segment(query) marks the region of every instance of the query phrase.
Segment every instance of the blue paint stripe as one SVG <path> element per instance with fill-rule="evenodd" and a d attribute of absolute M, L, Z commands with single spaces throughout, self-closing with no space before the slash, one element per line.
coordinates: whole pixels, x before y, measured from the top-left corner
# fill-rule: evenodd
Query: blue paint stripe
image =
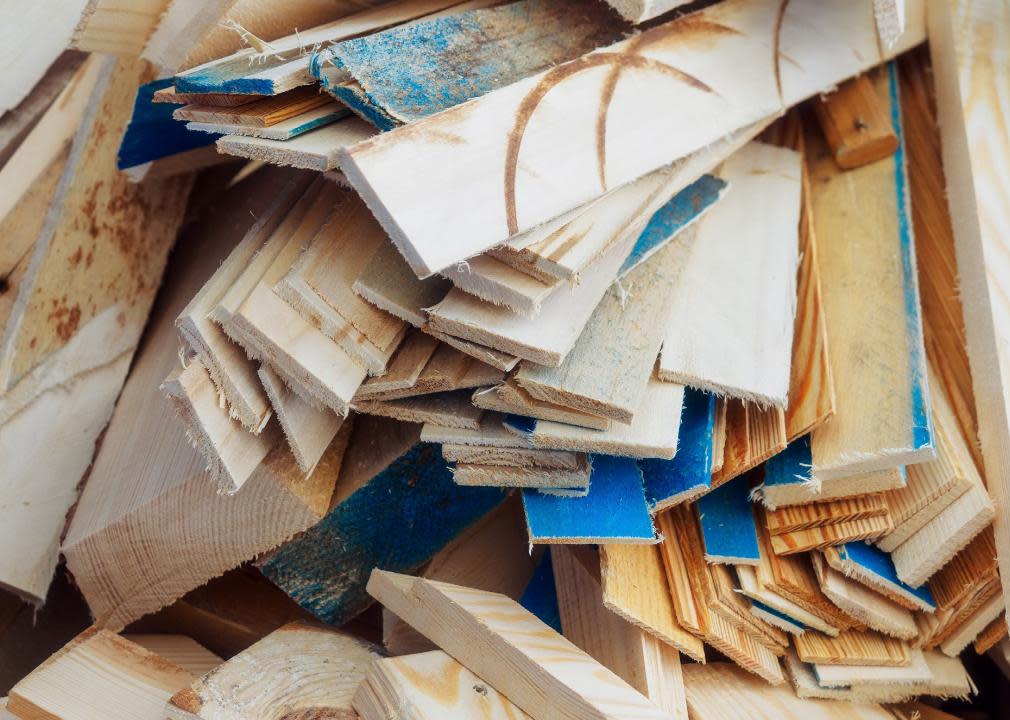
<path fill-rule="evenodd" d="M 750 500 L 751 474 L 747 473 L 724 484 L 701 497 L 697 503 L 705 549 L 706 559 L 743 559 L 757 561 L 761 558 L 754 515 Z"/>
<path fill-rule="evenodd" d="M 806 625 L 794 618 L 757 600 L 750 599 L 752 605 L 773 616 L 801 630 L 805 631 L 809 629 Z"/>
<path fill-rule="evenodd" d="M 917 588 L 908 585 L 899 579 L 890 554 L 873 545 L 859 542 L 850 542 L 836 547 L 843 561 L 857 564 L 897 590 L 913 596 L 931 606 L 935 607 L 936 603 L 927 584 Z"/>
<path fill-rule="evenodd" d="M 894 159 L 903 284 L 907 334 L 911 351 L 909 359 L 913 431 L 913 446 L 917 449 L 933 446 L 933 432 L 929 406 L 921 313 L 916 269 L 914 239 L 911 220 L 905 149 L 905 140 L 902 127 L 899 89 L 896 63 L 892 61 L 887 66 L 889 82 L 892 128 L 900 140 Z"/>
<path fill-rule="evenodd" d="M 653 513 L 674 505 L 682 498 L 688 498 L 711 487 L 712 445 L 715 411 L 715 396 L 692 388 L 685 388 L 683 407 L 676 455 L 672 460 L 654 459 L 642 459 L 637 462 L 642 473 L 646 499 Z"/>
<path fill-rule="evenodd" d="M 519 600 L 519 604 L 557 632 L 562 633 L 560 613 L 557 596 L 550 549 L 544 552 L 537 565 L 531 579 L 524 590 Z"/>
<path fill-rule="evenodd" d="M 132 116 L 124 133 L 117 156 L 117 167 L 121 170 L 137 166 L 163 158 L 212 144 L 221 136 L 217 134 L 188 131 L 184 123 L 174 120 L 172 116 L 176 106 L 168 103 L 155 103 L 153 99 L 154 93 L 173 84 L 173 78 L 166 78 L 141 85 L 135 98 Z"/>

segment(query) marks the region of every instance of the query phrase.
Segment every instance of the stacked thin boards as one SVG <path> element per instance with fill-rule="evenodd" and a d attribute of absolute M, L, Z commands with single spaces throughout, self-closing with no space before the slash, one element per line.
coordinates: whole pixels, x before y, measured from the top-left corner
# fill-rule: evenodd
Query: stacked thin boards
<path fill-rule="evenodd" d="M 0 560 L 2 583 L 39 599 L 59 547 L 96 623 L 13 688 L 5 711 L 15 717 L 268 718 L 283 716 L 565 718 L 890 717 L 890 704 L 975 694 L 960 653 L 984 653 L 1006 642 L 1006 608 L 997 561 L 1007 557 L 999 506 L 990 497 L 993 409 L 975 400 L 972 372 L 992 373 L 991 358 L 970 357 L 957 283 L 959 263 L 978 259 L 960 248 L 943 190 L 946 171 L 964 176 L 963 143 L 940 141 L 936 118 L 967 107 L 947 86 L 965 74 L 972 32 L 1008 26 L 999 9 L 946 0 L 963 24 L 928 38 L 924 1 L 725 0 L 696 4 L 665 0 L 400 0 L 315 4 L 149 2 L 128 39 L 120 7 L 90 2 L 78 32 L 88 47 L 144 49 L 162 75 L 86 62 L 11 170 L 11 238 L 34 258 L 28 273 L 9 258 L 18 301 L 2 305 L 0 443 L 30 471 L 16 447 L 64 407 L 47 399 L 113 358 L 73 346 L 78 323 L 104 320 L 101 341 L 143 328 L 170 242 L 102 278 L 137 277 L 137 298 L 102 297 L 73 314 L 45 263 L 106 266 L 62 237 L 107 232 L 85 197 L 77 214 L 60 205 L 79 180 L 100 197 L 107 178 L 88 174 L 104 125 L 88 112 L 90 96 L 135 98 L 116 161 L 134 180 L 170 177 L 183 197 L 212 146 L 231 166 L 201 174 L 183 225 L 180 207 L 155 214 L 142 190 L 122 201 L 144 207 L 152 238 L 180 236 L 142 342 L 121 337 L 105 396 L 115 396 L 136 347 L 140 348 L 118 403 L 94 404 L 82 450 L 62 464 L 67 488 L 45 532 L 11 539 L 47 554 L 11 582 Z M 46 192 L 46 232 L 21 232 L 37 213 L 14 206 L 36 179 Z M 87 466 L 90 475 L 65 529 L 62 521 Z M 172 635 L 117 635 L 134 622 Z M 938 68 L 917 47 L 934 39 Z M 260 589 L 228 592 L 239 576 Z M 954 121 L 943 132 L 981 132 Z M 989 427 L 987 457 L 975 439 Z M 97 455 L 90 448 L 112 415 Z"/>

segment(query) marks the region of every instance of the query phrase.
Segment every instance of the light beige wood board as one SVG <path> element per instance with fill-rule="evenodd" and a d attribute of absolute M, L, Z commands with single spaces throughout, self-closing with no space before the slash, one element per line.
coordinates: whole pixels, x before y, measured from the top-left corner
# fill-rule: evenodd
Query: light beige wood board
<path fill-rule="evenodd" d="M 669 460 L 676 454 L 684 389 L 678 384 L 662 382 L 654 376 L 649 381 L 646 390 L 630 424 L 613 421 L 607 430 L 595 430 L 554 421 L 538 420 L 533 431 L 525 435 L 528 442 L 534 448 L 620 455 L 641 458 L 655 457 Z"/>
<path fill-rule="evenodd" d="M 555 403 L 543 401 L 533 397 L 510 377 L 506 382 L 492 387 L 479 390 L 474 393 L 471 400 L 478 407 L 502 413 L 511 413 L 533 418 L 555 421 L 576 426 L 600 430 L 608 430 L 611 424 L 611 419 L 583 412 Z"/>
<path fill-rule="evenodd" d="M 433 330 L 455 336 L 499 350 L 542 365 L 558 367 L 574 346 L 597 306 L 609 289 L 621 265 L 633 247 L 636 234 L 629 233 L 627 237 L 610 249 L 585 272 L 579 285 L 572 290 L 553 294 L 546 300 L 537 318 L 525 318 L 481 300 L 458 289 L 452 289 L 446 297 L 429 311 L 429 321 Z"/>
<path fill-rule="evenodd" d="M 827 598 L 845 612 L 872 629 L 903 640 L 912 640 L 917 634 L 917 629 L 911 612 L 887 598 L 852 580 L 828 566 L 819 553 L 812 553 L 811 557 L 821 590 Z"/>
<path fill-rule="evenodd" d="M 340 162 L 351 183 L 360 190 L 419 275 L 424 276 L 481 251 L 706 146 L 747 125 L 773 115 L 883 60 L 870 5 L 865 3 L 792 2 L 737 0 L 709 7 L 686 19 L 676 20 L 491 93 L 479 99 L 347 149 Z M 924 40 L 922 6 L 915 2 L 905 34 L 884 55 L 893 55 Z M 407 192 L 401 182 L 408 168 L 426 177 L 425 185 Z M 626 57 L 635 58 L 627 68 L 621 64 Z M 445 232 L 451 217 L 452 233 Z"/>
<path fill-rule="evenodd" d="M 128 4 L 117 0 L 90 0 L 86 5 L 73 34 L 72 46 L 87 52 L 133 57 L 139 56 L 169 3 L 168 0 L 132 0 Z"/>
<path fill-rule="evenodd" d="M 906 0 L 873 0 L 874 15 L 877 29 L 881 42 L 888 46 L 893 45 L 900 37 L 904 30 L 906 23 Z"/>
<path fill-rule="evenodd" d="M 913 648 L 910 650 L 911 662 L 905 666 L 896 667 L 876 665 L 865 665 L 855 666 L 816 664 L 814 666 L 819 684 L 823 687 L 841 687 L 855 685 L 898 685 L 924 683 L 931 681 L 932 675 L 921 650 Z"/>
<path fill-rule="evenodd" d="M 940 648 L 945 655 L 956 657 L 991 623 L 1001 616 L 1005 612 L 1006 606 L 1002 595 L 996 594 L 976 611 L 965 623 L 940 644 Z"/>
<path fill-rule="evenodd" d="M 450 392 L 387 400 L 356 401 L 352 407 L 359 413 L 382 416 L 413 423 L 430 423 L 445 427 L 452 427 L 464 429 L 477 429 L 484 411 L 473 406 L 469 401 L 469 393 L 465 391 Z"/>
<path fill-rule="evenodd" d="M 15 297 L 5 313 L 3 348 L 0 352 L 0 446 L 5 449 L 0 463 L 11 513 L 3 525 L 3 539 L 12 550 L 7 563 L 0 563 L 0 581 L 35 602 L 44 598 L 55 563 L 66 514 L 76 498 L 79 482 L 94 455 L 94 444 L 108 421 L 141 334 L 185 206 L 192 178 L 177 178 L 138 189 L 123 180 L 114 166 L 119 134 L 129 118 L 135 88 L 144 71 L 138 64 L 118 64 L 102 60 L 86 114 L 75 136 L 48 208 L 34 207 L 45 218 L 4 237 L 13 242 L 29 229 L 38 233 L 21 261 Z M 38 187 L 40 195 L 50 188 Z"/>
<path fill-rule="evenodd" d="M 440 344 L 438 340 L 418 330 L 409 331 L 390 360 L 385 372 L 381 375 L 369 378 L 364 382 L 355 395 L 355 399 L 367 399 L 371 397 L 380 397 L 392 392 L 406 391 L 415 387 L 422 373 Z"/>
<path fill-rule="evenodd" d="M 875 540 L 880 538 L 893 530 L 893 523 L 886 513 L 874 517 L 846 520 L 821 526 L 778 534 L 770 538 L 770 548 L 776 554 L 782 556 L 800 553 L 853 541 Z"/>
<path fill-rule="evenodd" d="M 868 631 L 849 630 L 841 633 L 836 637 L 828 637 L 819 633 L 805 633 L 794 638 L 794 645 L 798 656 L 803 662 L 822 665 L 872 665 L 890 667 L 903 667 L 911 663 L 910 647 L 903 641 Z"/>
<path fill-rule="evenodd" d="M 815 527 L 819 527 L 845 521 L 872 517 L 887 513 L 888 507 L 882 494 L 872 494 L 838 500 L 799 506 L 791 506 L 774 510 L 766 510 L 763 514 L 769 534 L 773 535 Z"/>
<path fill-rule="evenodd" d="M 488 254 L 482 254 L 444 269 L 441 274 L 452 282 L 454 286 L 487 302 L 504 307 L 525 317 L 534 317 L 539 314 L 543 301 L 554 292 L 564 292 L 569 283 L 559 279 L 542 280 L 534 277 Z"/>
<path fill-rule="evenodd" d="M 678 621 L 662 557 L 658 547 L 649 545 L 607 545 L 601 547 L 599 565 L 602 588 L 602 603 L 607 609 L 697 661 L 705 661 L 703 643 Z"/>
<path fill-rule="evenodd" d="M 674 307 L 674 299 L 685 265 L 699 250 L 692 228 L 680 234 L 620 281 L 626 293 L 612 292 L 605 294 L 561 365 L 555 369 L 523 361 L 513 377 L 515 382 L 536 399 L 573 408 L 593 415 L 607 417 L 625 423 L 632 423 L 652 373 L 663 338 L 663 328 Z"/>
<path fill-rule="evenodd" d="M 427 323 L 427 308 L 432 307 L 445 297 L 452 285 L 446 279 L 433 277 L 420 281 L 413 273 L 393 244 L 388 242 L 376 251 L 368 264 L 354 281 L 353 288 L 354 292 L 375 306 L 419 328 L 423 328 Z"/>
<path fill-rule="evenodd" d="M 557 545 L 550 549 L 562 629 L 565 637 L 609 668 L 662 709 L 679 718 L 687 718 L 680 657 L 678 651 L 639 627 L 605 608 L 601 583 L 599 562 L 595 552 L 586 547 Z"/>
<path fill-rule="evenodd" d="M 329 104 L 329 99 L 312 87 L 302 87 L 279 95 L 257 98 L 237 106 L 216 106 L 213 100 L 190 102 L 173 111 L 173 119 L 181 121 L 193 121 L 199 123 L 211 123 L 263 127 L 271 127 L 283 121 L 297 117 L 304 120 L 304 113 Z"/>
<path fill-rule="evenodd" d="M 306 475 L 310 475 L 340 429 L 344 426 L 346 420 L 332 411 L 312 406 L 287 387 L 283 380 L 267 365 L 261 365 L 257 372 L 288 445 L 301 471 Z"/>
<path fill-rule="evenodd" d="M 376 660 L 371 666 L 366 677 L 354 695 L 353 706 L 362 720 L 387 720 L 392 717 L 404 720 L 437 720 L 447 717 L 478 717 L 490 720 L 526 720 L 530 717 L 501 694 L 443 651 L 434 650 L 426 652 Z"/>
<path fill-rule="evenodd" d="M 429 327 L 425 327 L 425 332 L 468 355 L 504 372 L 510 372 L 517 366 L 521 358 L 474 342 L 435 331 Z"/>
<path fill-rule="evenodd" d="M 522 437 L 505 428 L 502 424 L 504 416 L 494 412 L 486 412 L 481 418 L 479 425 L 476 429 L 467 429 L 455 428 L 433 424 L 426 424 L 421 431 L 421 441 L 440 444 L 475 446 L 487 446 L 497 448 L 523 448 L 528 447 Z"/>
<path fill-rule="evenodd" d="M 7 710 L 23 720 L 99 720 L 159 720 L 164 717 L 165 703 L 173 694 L 193 681 L 193 676 L 181 667 L 111 632 L 89 627 L 12 688 L 8 700 Z"/>
<path fill-rule="evenodd" d="M 582 467 L 587 456 L 585 454 L 564 451 L 542 450 L 459 444 L 442 444 L 442 457 L 449 462 L 520 468 L 534 468 L 556 470 L 575 470 Z"/>
<path fill-rule="evenodd" d="M 220 496 L 205 471 L 203 459 L 189 444 L 169 404 L 158 391 L 158 384 L 178 362 L 178 338 L 173 321 L 255 220 L 249 211 L 264 204 L 276 188 L 242 183 L 220 197 L 214 220 L 190 226 L 178 245 L 141 351 L 121 395 L 61 548 L 97 623 L 115 629 L 158 609 L 238 564 L 274 547 L 318 521 L 326 511 L 342 455 L 327 455 L 307 482 L 291 455 L 277 446 L 236 496 Z"/>
<path fill-rule="evenodd" d="M 287 140 L 279 140 L 238 135 L 226 135 L 216 141 L 218 151 L 224 154 L 252 160 L 259 160 L 271 164 L 318 171 L 330 171 L 338 168 L 338 153 L 345 147 L 367 139 L 375 133 L 374 127 L 357 117 L 349 117 Z"/>
<path fill-rule="evenodd" d="M 309 189 L 310 176 L 306 173 L 291 173 L 287 176 L 273 175 L 272 179 L 280 185 L 276 192 L 276 198 L 261 212 L 260 217 L 211 277 L 187 305 L 176 321 L 181 338 L 197 355 L 226 401 L 229 413 L 251 431 L 258 434 L 270 417 L 270 403 L 256 376 L 256 367 L 241 348 L 228 338 L 221 327 L 211 319 L 211 314 L 226 295 L 239 283 L 252 282 L 251 275 L 268 262 L 271 250 L 263 246 L 275 232 L 292 232 L 319 188 Z M 266 248 L 266 255 L 259 255 Z"/>
<path fill-rule="evenodd" d="M 725 198 L 699 221 L 693 252 L 681 261 L 685 266 L 677 283 L 659 365 L 659 378 L 783 409 L 788 403 L 799 253 L 798 237 L 801 205 L 801 155 L 795 151 L 753 141 L 728 159 L 720 172 L 730 186 Z M 741 218 L 764 218 L 765 222 L 741 222 Z"/>
<path fill-rule="evenodd" d="M 673 715 L 659 709 L 640 693 L 509 598 L 497 594 L 375 570 L 367 585 L 369 593 L 537 720 L 553 718 L 669 718 Z"/>
<path fill-rule="evenodd" d="M 891 720 L 891 714 L 878 705 L 819 700 L 799 699 L 789 685 L 771 686 L 754 676 L 729 663 L 711 663 L 707 665 L 694 664 L 683 667 L 689 717 L 699 720 L 729 720 L 743 716 L 757 720 L 778 720 L 785 717 L 801 717 L 811 720 Z"/>
<path fill-rule="evenodd" d="M 610 5 L 628 20 L 637 24 L 649 20 L 674 9 L 679 6 L 687 4 L 690 0 L 606 0 Z"/>
<path fill-rule="evenodd" d="M 205 459 L 207 471 L 220 492 L 236 493 L 249 478 L 279 439 L 276 426 L 269 427 L 259 435 L 254 435 L 231 418 L 219 402 L 217 393 L 209 374 L 198 359 L 191 359 L 186 367 L 174 369 L 161 385 L 161 390 L 172 403 L 190 441 Z"/>
<path fill-rule="evenodd" d="M 457 462 L 452 472 L 454 482 L 459 485 L 468 486 L 534 488 L 571 491 L 565 494 L 582 495 L 588 494 L 590 479 L 590 465 L 585 459 L 580 467 L 573 469 L 566 469 L 531 467 L 520 467 Z"/>
<path fill-rule="evenodd" d="M 1002 338 L 1009 337 L 1010 317 L 1004 295 L 1010 268 L 1003 256 L 1010 225 L 1010 141 L 1006 133 L 995 131 L 1010 115 L 1010 101 L 1003 92 L 1007 84 L 1007 64 L 1004 60 L 1010 46 L 1010 8 L 997 3 L 962 0 L 929 0 L 929 35 L 937 93 L 937 103 L 943 158 L 960 277 L 968 346 L 982 449 L 990 491 L 998 508 L 994 528 L 1005 597 L 1010 598 L 1010 497 L 1010 426 L 1007 397 L 1010 367 Z"/>
<path fill-rule="evenodd" d="M 797 696 L 803 699 L 814 699 L 860 703 L 887 703 L 907 701 L 917 693 L 908 685 L 887 687 L 876 686 L 836 687 L 829 688 L 820 686 L 811 666 L 799 660 L 793 651 L 786 655 L 786 667 Z"/>
<path fill-rule="evenodd" d="M 303 623 L 291 623 L 280 628 L 191 685 L 174 694 L 168 706 L 168 717 L 174 720 L 222 720 L 240 717 L 250 720 L 277 720 L 301 713 L 337 718 L 354 717 L 350 701 L 373 661 L 379 658 L 378 648 L 345 632 Z"/>
<path fill-rule="evenodd" d="M 915 266 L 915 252 L 904 185 L 907 176 L 902 153 L 855 170 L 840 171 L 821 137 L 808 129 L 806 140 L 808 166 L 811 174 L 814 224 L 817 235 L 824 309 L 830 335 L 829 350 L 837 400 L 836 415 L 811 433 L 812 477 L 828 488 L 831 480 L 935 459 Z M 891 107 L 889 73 L 883 68 L 873 74 L 874 85 L 883 103 Z"/>
<path fill-rule="evenodd" d="M 412 385 L 402 388 L 387 389 L 383 391 L 363 390 L 364 384 L 355 395 L 355 401 L 384 401 L 428 395 L 434 393 L 442 393 L 484 387 L 503 381 L 504 376 L 503 372 L 473 358 L 445 343 L 439 343 Z"/>
<path fill-rule="evenodd" d="M 195 678 L 199 678 L 217 667 L 223 662 L 222 658 L 209 650 L 192 638 L 185 635 L 175 634 L 148 634 L 128 633 L 120 636 L 123 638 L 138 645 L 144 649 L 180 667 Z"/>
<path fill-rule="evenodd" d="M 778 611 L 811 628 L 830 636 L 835 636 L 839 633 L 839 629 L 829 624 L 818 616 L 801 607 L 796 603 L 768 590 L 760 585 L 753 567 L 739 564 L 736 569 L 740 585 L 741 593 Z"/>

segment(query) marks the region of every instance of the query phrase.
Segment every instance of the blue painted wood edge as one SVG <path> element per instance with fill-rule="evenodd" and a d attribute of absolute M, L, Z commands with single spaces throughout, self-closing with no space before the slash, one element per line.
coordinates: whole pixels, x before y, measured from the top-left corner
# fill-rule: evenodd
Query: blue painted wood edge
<path fill-rule="evenodd" d="M 798 620 L 757 600 L 749 599 L 752 605 L 773 616 L 801 630 L 805 631 L 809 629 L 808 627 Z"/>
<path fill-rule="evenodd" d="M 414 572 L 464 530 L 501 503 L 509 493 L 502 488 L 460 487 L 455 484 L 437 445 L 419 443 L 334 508 L 316 525 L 266 557 L 259 565 L 261 572 L 302 606 L 326 622 L 339 625 L 365 609 L 372 601 L 364 589 L 373 568 L 405 573 Z"/>
<path fill-rule="evenodd" d="M 654 459 L 644 459 L 637 461 L 642 474 L 646 500 L 652 513 L 656 513 L 707 490 L 711 485 L 712 447 L 715 413 L 715 396 L 692 388 L 685 388 L 683 407 L 676 455 L 672 460 Z"/>
<path fill-rule="evenodd" d="M 754 515 L 750 499 L 750 473 L 738 477 L 712 490 L 697 501 L 706 559 L 727 559 L 760 561 L 760 551 Z"/>
<path fill-rule="evenodd" d="M 892 129 L 900 140 L 893 160 L 894 165 L 905 312 L 907 333 L 912 353 L 909 359 L 912 415 L 913 447 L 917 449 L 934 446 L 932 417 L 930 412 L 920 299 L 919 295 L 907 173 L 905 139 L 902 126 L 897 64 L 892 60 L 887 66 L 891 112 Z"/>
<path fill-rule="evenodd" d="M 853 563 L 858 565 L 898 591 L 913 596 L 931 607 L 935 607 L 936 603 L 928 585 L 925 584 L 917 588 L 912 587 L 899 579 L 890 554 L 873 545 L 860 542 L 851 542 L 835 547 L 843 561 Z"/>
<path fill-rule="evenodd" d="M 557 632 L 562 632 L 560 613 L 557 596 L 550 549 L 541 556 L 530 580 L 519 599 L 519 604 Z"/>
<path fill-rule="evenodd" d="M 194 132 L 187 130 L 184 123 L 174 120 L 172 116 L 176 106 L 169 103 L 155 103 L 153 99 L 154 93 L 173 84 L 173 78 L 166 78 L 141 85 L 135 98 L 132 115 L 121 142 L 117 158 L 117 167 L 121 170 L 134 167 L 163 158 L 212 144 L 221 136 L 211 133 Z"/>
<path fill-rule="evenodd" d="M 648 223 L 636 241 L 631 253 L 626 259 L 617 276 L 622 277 L 643 262 L 678 233 L 698 218 L 722 197 L 728 185 L 723 179 L 710 175 L 704 175 L 674 196 L 650 218 Z"/>
<path fill-rule="evenodd" d="M 268 96 L 278 94 L 273 81 L 266 78 L 251 78 L 247 76 L 290 62 L 281 58 L 259 56 L 255 62 L 251 62 L 251 53 L 243 53 L 178 75 L 174 81 L 177 92 L 190 93 L 221 93 L 250 94 Z"/>
<path fill-rule="evenodd" d="M 809 483 L 811 479 L 812 458 L 809 435 L 804 435 L 790 443 L 785 450 L 766 461 L 764 465 L 764 479 L 762 483 L 766 486 L 787 485 Z"/>
<path fill-rule="evenodd" d="M 537 424 L 537 419 L 514 414 L 507 414 L 503 420 L 503 424 L 527 436 L 535 432 Z"/>
<path fill-rule="evenodd" d="M 603 455 L 593 455 L 589 493 L 580 497 L 563 497 L 543 494 L 534 490 L 523 490 L 522 495 L 530 541 L 536 544 L 561 539 L 566 541 L 603 542 L 610 540 L 635 539 L 648 542 L 655 540 L 655 531 L 645 498 L 641 473 L 635 461 L 631 458 Z"/>

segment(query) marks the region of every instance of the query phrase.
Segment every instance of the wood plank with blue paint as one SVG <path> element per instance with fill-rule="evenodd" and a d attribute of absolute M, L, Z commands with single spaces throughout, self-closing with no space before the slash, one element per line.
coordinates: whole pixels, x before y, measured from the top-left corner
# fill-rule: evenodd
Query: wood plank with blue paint
<path fill-rule="evenodd" d="M 686 387 L 684 393 L 683 408 L 679 431 L 677 452 L 672 460 L 644 459 L 637 461 L 643 477 L 646 499 L 652 513 L 656 514 L 674 505 L 689 501 L 708 491 L 711 486 L 715 413 L 716 396 Z"/>
<path fill-rule="evenodd" d="M 806 633 L 807 627 L 790 616 L 763 603 L 758 600 L 750 599 L 752 613 L 757 617 L 786 632 L 795 635 L 800 635 Z"/>
<path fill-rule="evenodd" d="M 216 139 L 222 135 L 253 137 L 270 140 L 286 141 L 334 123 L 348 116 L 347 109 L 334 101 L 320 107 L 309 110 L 267 126 L 233 123 L 192 121 L 186 123 L 186 130 L 196 133 L 209 133 L 214 135 Z"/>
<path fill-rule="evenodd" d="M 535 615 L 539 619 L 557 632 L 562 633 L 561 620 L 550 549 L 547 549 L 542 555 L 536 566 L 533 575 L 519 599 L 519 604 Z"/>
<path fill-rule="evenodd" d="M 413 23 L 338 43 L 314 56 L 310 69 L 326 89 L 383 130 L 426 117 L 612 43 L 629 31 L 630 27 L 601 3 L 587 3 L 582 0 L 524 0 L 503 6 L 472 10 Z"/>
<path fill-rule="evenodd" d="M 705 560 L 710 563 L 757 565 L 761 558 L 753 510 L 750 499 L 750 475 L 742 475 L 704 495 L 697 501 L 705 550 Z"/>
<path fill-rule="evenodd" d="M 930 613 L 936 611 L 936 603 L 928 586 L 924 585 L 918 588 L 913 588 L 899 579 L 893 562 L 889 554 L 872 545 L 857 542 L 824 549 L 824 556 L 830 567 L 884 595 L 907 609 Z"/>
<path fill-rule="evenodd" d="M 371 602 L 364 588 L 373 568 L 412 572 L 429 560 L 446 544 L 503 501 L 508 493 L 496 488 L 463 488 L 456 485 L 436 446 L 419 442 L 420 426 L 362 416 L 356 423 L 329 512 L 317 525 L 259 561 L 258 565 L 264 575 L 310 612 L 331 624 L 342 624 L 366 608 Z"/>
<path fill-rule="evenodd" d="M 811 175 L 813 217 L 818 243 L 824 310 L 830 337 L 829 352 L 836 393 L 836 415 L 811 433 L 812 476 L 828 491 L 835 480 L 936 459 L 934 443 L 920 306 L 914 242 L 908 200 L 907 175 L 896 69 L 893 63 L 872 73 L 875 90 L 889 111 L 893 127 L 901 142 L 895 156 L 851 171 L 840 171 L 822 137 L 809 128 L 806 135 L 807 159 Z"/>
<path fill-rule="evenodd" d="M 523 490 L 523 501 L 531 544 L 569 543 L 574 544 L 623 543 L 656 543 L 657 539 L 642 487 L 642 475 L 633 459 L 613 456 L 598 455 L 593 457 L 589 493 L 582 497 L 562 497 L 543 494 L 533 490 Z"/>

